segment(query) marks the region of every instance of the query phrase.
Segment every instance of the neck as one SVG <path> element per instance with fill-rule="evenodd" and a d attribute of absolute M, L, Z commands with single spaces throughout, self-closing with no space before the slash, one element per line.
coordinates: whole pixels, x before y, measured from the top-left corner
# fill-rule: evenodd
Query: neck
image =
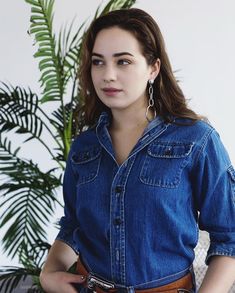
<path fill-rule="evenodd" d="M 117 131 L 119 131 L 126 130 L 126 131 L 138 128 L 145 128 L 149 122 L 148 121 L 145 116 L 146 108 L 142 108 L 144 109 L 140 109 L 137 111 L 136 109 L 122 110 L 112 110 L 112 118 L 111 129 Z"/>

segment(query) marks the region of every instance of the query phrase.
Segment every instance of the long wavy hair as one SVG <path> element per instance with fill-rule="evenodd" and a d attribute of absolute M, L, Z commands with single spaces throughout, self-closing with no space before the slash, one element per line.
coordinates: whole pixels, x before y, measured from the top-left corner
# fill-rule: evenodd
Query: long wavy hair
<path fill-rule="evenodd" d="M 146 60 L 148 65 L 154 64 L 159 57 L 161 64 L 160 71 L 153 84 L 154 90 L 154 97 L 157 116 L 160 115 L 166 122 L 172 122 L 172 117 L 189 118 L 192 123 L 202 118 L 193 111 L 188 108 L 185 97 L 175 77 L 167 54 L 163 37 L 157 24 L 151 16 L 143 10 L 135 8 L 129 9 L 123 9 L 112 11 L 99 17 L 92 22 L 84 38 L 81 61 L 78 76 L 82 95 L 84 103 L 81 109 L 84 113 L 84 118 L 87 126 L 91 126 L 95 124 L 101 112 L 106 111 L 110 112 L 110 109 L 102 103 L 98 97 L 94 88 L 91 76 L 91 61 L 92 52 L 95 41 L 97 35 L 102 29 L 106 29 L 112 27 L 118 27 L 132 33 L 141 45 L 142 53 Z M 148 90 L 148 84 L 145 89 Z"/>

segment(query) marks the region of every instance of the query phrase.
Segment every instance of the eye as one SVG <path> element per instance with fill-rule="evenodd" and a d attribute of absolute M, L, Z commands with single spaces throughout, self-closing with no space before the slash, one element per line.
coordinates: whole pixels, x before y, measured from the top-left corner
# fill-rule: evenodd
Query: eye
<path fill-rule="evenodd" d="M 126 59 L 119 59 L 118 61 L 118 65 L 127 65 L 131 64 L 131 61 Z"/>
<path fill-rule="evenodd" d="M 92 65 L 97 66 L 103 65 L 104 64 L 103 60 L 99 59 L 92 59 Z"/>

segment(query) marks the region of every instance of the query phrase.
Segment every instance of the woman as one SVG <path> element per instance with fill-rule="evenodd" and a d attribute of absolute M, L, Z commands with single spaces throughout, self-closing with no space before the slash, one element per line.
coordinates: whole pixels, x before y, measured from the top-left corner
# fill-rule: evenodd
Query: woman
<path fill-rule="evenodd" d="M 113 11 L 100 17 L 91 24 L 84 43 L 80 77 L 81 85 L 85 101 L 84 109 L 86 122 L 89 128 L 78 136 L 74 141 L 71 148 L 64 177 L 64 186 L 65 215 L 60 221 L 61 229 L 51 249 L 41 274 L 40 280 L 46 292 L 71 293 L 76 292 L 76 284 L 80 284 L 79 291 L 115 292 L 123 290 L 145 292 L 196 292 L 192 265 L 194 258 L 194 249 L 198 240 L 198 228 L 209 231 L 211 241 L 206 260 L 209 267 L 199 293 L 223 293 L 228 291 L 234 281 L 235 271 L 235 182 L 235 171 L 215 129 L 187 107 L 185 98 L 174 77 L 159 28 L 150 15 L 139 9 Z M 67 272 L 69 268 L 77 260 L 77 275 Z"/>

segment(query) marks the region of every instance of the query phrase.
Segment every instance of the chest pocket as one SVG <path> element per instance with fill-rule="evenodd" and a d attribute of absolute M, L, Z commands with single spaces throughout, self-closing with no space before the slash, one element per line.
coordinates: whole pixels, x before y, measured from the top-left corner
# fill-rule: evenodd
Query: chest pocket
<path fill-rule="evenodd" d="M 73 153 L 71 157 L 72 165 L 74 171 L 78 180 L 78 184 L 81 184 L 89 182 L 93 180 L 97 177 L 99 169 L 101 156 L 101 149 L 100 145 L 95 147 L 89 148 L 80 152 Z"/>
<path fill-rule="evenodd" d="M 187 164 L 190 158 L 190 154 L 192 150 L 193 143 L 172 142 L 156 142 L 156 141 L 148 146 L 147 152 L 141 171 L 140 176 L 140 180 L 144 183 L 149 185 L 162 187 L 173 188 L 177 187 L 179 184 L 181 179 L 181 175 L 183 170 Z"/>

